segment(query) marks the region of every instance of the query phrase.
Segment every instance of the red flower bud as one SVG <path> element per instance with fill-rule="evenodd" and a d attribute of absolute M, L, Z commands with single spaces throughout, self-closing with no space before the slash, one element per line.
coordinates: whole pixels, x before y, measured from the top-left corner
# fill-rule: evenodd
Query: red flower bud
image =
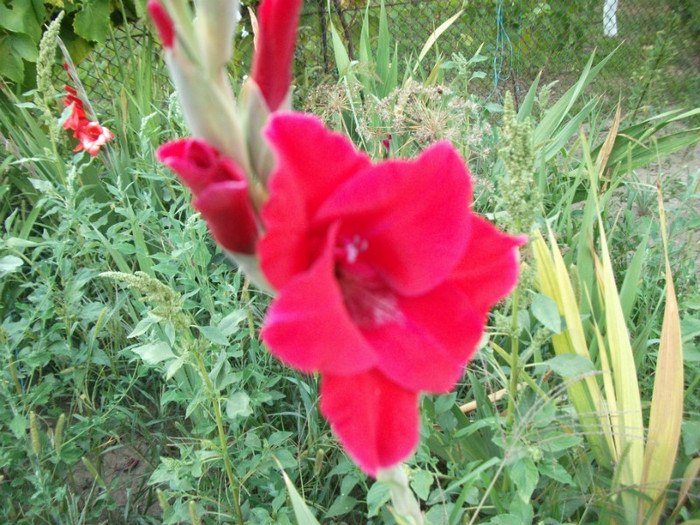
<path fill-rule="evenodd" d="M 190 138 L 170 142 L 159 147 L 156 154 L 158 159 L 174 171 L 194 194 L 193 206 L 202 213 L 214 238 L 222 247 L 231 252 L 247 254 L 254 254 L 258 231 L 255 213 L 248 194 L 248 183 L 244 173 L 230 158 L 223 156 L 204 140 Z"/>
<path fill-rule="evenodd" d="M 263 0 L 258 9 L 259 29 L 257 39 L 257 45 L 253 59 L 252 77 L 260 89 L 270 111 L 276 111 L 287 96 L 291 82 L 291 67 L 302 0 Z"/>
<path fill-rule="evenodd" d="M 173 22 L 163 5 L 157 0 L 149 0 L 147 6 L 149 14 L 157 30 L 164 47 L 170 48 L 174 45 L 175 31 Z"/>

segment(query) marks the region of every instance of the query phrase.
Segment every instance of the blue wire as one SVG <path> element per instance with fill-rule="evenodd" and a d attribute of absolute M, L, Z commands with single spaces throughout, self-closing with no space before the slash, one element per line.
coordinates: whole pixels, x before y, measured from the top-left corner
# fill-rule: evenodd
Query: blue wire
<path fill-rule="evenodd" d="M 498 86 L 500 81 L 508 80 L 513 72 L 513 49 L 512 42 L 504 26 L 503 5 L 503 0 L 498 2 L 497 15 L 496 47 L 493 61 L 494 77 L 494 88 L 487 98 L 488 101 L 496 92 L 498 100 L 502 98 L 498 90 Z M 503 71 L 504 55 L 506 52 L 506 45 L 508 48 L 510 56 L 508 72 L 505 76 L 501 75 Z"/>

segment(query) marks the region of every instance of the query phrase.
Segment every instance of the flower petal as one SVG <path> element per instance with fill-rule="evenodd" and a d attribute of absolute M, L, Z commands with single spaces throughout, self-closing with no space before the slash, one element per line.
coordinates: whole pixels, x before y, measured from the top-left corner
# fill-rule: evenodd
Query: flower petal
<path fill-rule="evenodd" d="M 391 322 L 369 329 L 363 329 L 363 335 L 373 346 L 379 358 L 377 366 L 387 377 L 408 389 L 441 393 L 451 390 L 461 375 L 465 364 L 475 351 L 484 329 L 486 317 L 474 309 L 466 295 L 455 286 L 447 284 L 417 298 L 399 298 L 399 308 L 403 316 L 403 321 Z"/>
<path fill-rule="evenodd" d="M 348 453 L 364 471 L 375 477 L 378 468 L 387 468 L 403 460 L 413 452 L 419 440 L 418 393 L 403 388 L 389 380 L 374 369 L 361 374 L 343 376 L 326 374 L 321 377 L 321 393 L 320 410 L 330 423 L 333 430 Z"/>
<path fill-rule="evenodd" d="M 341 219 L 343 224 L 341 234 L 351 238 L 358 235 L 368 243 L 364 258 L 386 281 L 390 287 L 405 295 L 414 295 L 424 293 L 443 281 L 458 262 L 467 245 L 470 234 L 470 217 L 471 181 L 464 162 L 448 142 L 440 142 L 425 151 L 414 161 L 387 161 L 369 168 L 340 187 L 322 206 L 314 220 L 319 223 Z"/>
<path fill-rule="evenodd" d="M 348 314 L 334 274 L 334 258 L 333 251 L 337 229 L 336 225 L 329 234 L 323 251 L 309 271 L 300 274 L 280 290 L 267 312 L 261 336 L 271 353 L 288 365 L 305 372 L 332 372 L 338 374 L 349 374 L 364 371 L 375 364 L 376 357 L 372 348 L 364 339 Z"/>
<path fill-rule="evenodd" d="M 202 213 L 215 240 L 225 249 L 231 252 L 249 254 L 255 253 L 256 240 L 259 234 L 254 212 L 249 197 L 247 183 L 243 181 L 224 181 L 210 185 L 193 200 L 193 206 Z"/>
<path fill-rule="evenodd" d="M 500 300 L 507 296 L 517 283 L 519 270 L 518 259 L 518 248 L 527 242 L 527 236 L 512 236 L 500 231 L 492 224 L 482 217 L 474 216 L 472 238 L 462 258 L 451 274 L 450 280 L 455 283 L 468 295 L 471 302 L 478 311 L 485 313 Z"/>
<path fill-rule="evenodd" d="M 294 275 L 307 270 L 312 261 L 310 238 L 310 220 L 318 208 L 338 186 L 371 164 L 366 155 L 356 151 L 351 142 L 343 135 L 329 131 L 318 118 L 309 115 L 288 112 L 273 115 L 265 133 L 275 153 L 277 165 L 269 180 L 270 199 L 261 212 L 266 231 L 259 246 L 262 268 L 270 283 L 278 289 L 285 285 Z"/>

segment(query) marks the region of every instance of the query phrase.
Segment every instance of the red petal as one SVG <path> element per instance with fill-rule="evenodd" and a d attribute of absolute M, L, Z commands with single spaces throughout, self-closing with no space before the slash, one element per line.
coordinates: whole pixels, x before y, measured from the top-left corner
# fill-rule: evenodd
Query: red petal
<path fill-rule="evenodd" d="M 474 215 L 471 240 L 461 260 L 450 276 L 450 280 L 454 282 L 465 292 L 476 309 L 485 314 L 494 305 L 509 294 L 516 284 L 518 279 L 518 247 L 526 243 L 528 238 L 522 236 L 514 237 L 500 231 L 486 219 Z"/>
<path fill-rule="evenodd" d="M 358 234 L 368 245 L 363 260 L 372 266 L 386 281 L 389 286 L 405 296 L 424 293 L 443 281 L 458 262 L 468 242 L 470 231 L 470 217 L 471 181 L 464 162 L 450 144 L 442 141 L 425 151 L 414 161 L 387 161 L 366 170 L 339 188 L 323 205 L 316 218 L 318 222 L 342 220 L 341 234 L 351 238 Z"/>
<path fill-rule="evenodd" d="M 207 222 L 213 237 L 222 247 L 229 251 L 238 253 L 251 254 L 255 253 L 255 247 L 258 234 L 258 230 L 254 212 L 251 205 L 247 189 L 247 183 L 240 181 L 226 181 L 209 185 L 193 202 L 193 206 L 201 212 Z"/>
<path fill-rule="evenodd" d="M 270 198 L 262 213 L 266 233 L 259 246 L 262 268 L 271 285 L 279 289 L 296 274 L 307 270 L 312 261 L 309 226 L 311 218 L 319 207 L 338 186 L 371 164 L 364 154 L 357 152 L 351 142 L 341 134 L 330 132 L 318 118 L 300 113 L 280 113 L 273 116 L 266 130 L 266 135 L 276 155 L 277 165 L 269 181 Z"/>
<path fill-rule="evenodd" d="M 441 393 L 451 390 L 461 375 L 465 364 L 474 353 L 482 334 L 486 316 L 475 311 L 466 295 L 454 285 L 444 285 L 418 298 L 399 298 L 399 308 L 403 315 L 404 322 L 392 322 L 371 329 L 363 329 L 363 334 L 373 346 L 379 358 L 378 368 L 390 379 L 408 389 Z"/>
<path fill-rule="evenodd" d="M 378 468 L 387 468 L 401 462 L 413 452 L 419 441 L 418 393 L 401 387 L 387 379 L 374 369 L 361 374 L 341 376 L 327 374 L 322 376 L 320 410 L 330 423 L 333 430 L 348 453 L 364 471 L 374 477 Z"/>
<path fill-rule="evenodd" d="M 253 59 L 252 72 L 252 77 L 259 87 L 270 110 L 275 111 L 287 96 L 291 82 L 291 68 L 295 44 L 298 23 L 302 0 L 263 0 L 258 9 L 259 31 L 257 37 L 257 44 Z"/>
<path fill-rule="evenodd" d="M 324 250 L 309 271 L 299 275 L 282 288 L 268 310 L 261 335 L 272 353 L 286 364 L 305 372 L 331 372 L 339 374 L 357 373 L 366 370 L 375 364 L 376 356 L 348 315 L 334 273 L 334 258 L 333 251 L 337 227 L 333 227 L 328 236 Z"/>

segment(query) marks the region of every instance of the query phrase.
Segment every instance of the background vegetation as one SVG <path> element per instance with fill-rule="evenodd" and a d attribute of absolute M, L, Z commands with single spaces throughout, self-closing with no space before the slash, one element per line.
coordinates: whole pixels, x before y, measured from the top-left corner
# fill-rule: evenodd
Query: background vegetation
<path fill-rule="evenodd" d="M 518 292 L 491 315 L 489 336 L 454 394 L 423 397 L 422 445 L 408 464 L 410 483 L 431 523 L 626 523 L 635 511 L 652 524 L 700 520 L 696 480 L 700 465 L 700 296 L 699 292 L 700 166 L 686 149 L 698 143 L 698 94 L 682 75 L 664 78 L 668 85 L 645 111 L 637 111 L 636 83 L 621 90 L 599 79 L 618 74 L 619 55 L 576 50 L 583 63 L 552 86 L 544 76 L 521 88 L 515 109 L 478 85 L 494 74 L 487 47 L 453 53 L 443 39 L 420 58 L 422 43 L 401 44 L 406 23 L 393 19 L 389 8 L 386 19 L 371 9 L 364 30 L 359 25 L 353 62 L 338 18 L 329 39 L 330 69 L 316 76 L 304 53 L 319 49 L 306 24 L 301 32 L 298 102 L 379 158 L 389 133 L 391 155 L 410 156 L 440 137 L 453 140 L 469 164 L 477 182 L 475 208 L 509 229 L 543 236 L 523 253 L 523 278 Z M 0 161 L 0 466 L 0 520 L 12 523 L 295 523 L 295 510 L 281 468 L 322 523 L 395 523 L 386 507 L 388 488 L 364 476 L 345 456 L 317 412 L 318 380 L 283 367 L 261 347 L 256 334 L 269 298 L 255 291 L 216 248 L 178 181 L 153 159 L 156 146 L 186 132 L 155 44 L 141 23 L 105 31 L 78 69 L 100 121 L 117 135 L 97 157 L 72 153 L 73 141 L 60 127 L 62 85 L 68 81 L 57 50 L 51 89 L 21 94 L 28 84 L 4 84 L 0 100 L 0 137 L 5 153 Z M 660 390 L 671 398 L 680 392 L 681 410 L 665 410 L 681 420 L 678 453 L 666 456 L 670 474 L 644 486 L 628 481 L 616 464 L 631 464 L 632 448 L 656 442 L 645 431 L 661 397 L 653 382 L 670 354 L 663 312 L 677 295 L 684 378 Z M 618 388 L 637 381 L 641 425 L 620 427 L 617 420 L 635 396 Z M 579 404 L 581 389 L 602 392 L 607 404 L 591 412 Z M 588 354 L 563 338 L 580 321 Z M 571 281 L 571 294 L 553 292 L 544 281 L 556 274 L 558 286 Z M 236 79 L 245 71 L 245 40 L 231 72 Z M 696 43 L 675 34 L 670 42 L 688 54 Z M 609 102 L 621 93 L 627 101 L 618 117 Z M 657 201 L 660 187 L 668 222 L 663 226 Z M 452 27 L 476 27 L 464 14 Z M 627 330 L 612 345 L 611 334 L 621 326 Z M 623 366 L 605 360 L 611 356 L 627 356 Z M 666 261 L 676 290 L 671 294 L 666 275 Z M 548 53 L 541 40 L 532 56 Z M 663 233 L 670 235 L 665 256 Z"/>

